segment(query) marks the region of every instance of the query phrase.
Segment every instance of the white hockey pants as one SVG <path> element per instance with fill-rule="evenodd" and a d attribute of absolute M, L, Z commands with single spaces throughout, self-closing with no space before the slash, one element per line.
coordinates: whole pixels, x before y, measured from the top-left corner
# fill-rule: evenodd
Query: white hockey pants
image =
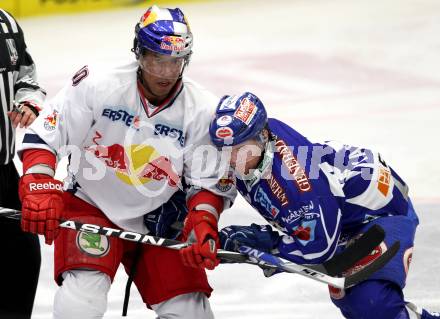
<path fill-rule="evenodd" d="M 55 296 L 53 314 L 53 319 L 102 319 L 107 308 L 107 295 L 111 285 L 111 280 L 107 275 L 99 271 L 83 270 L 73 270 L 62 273 L 64 280 L 62 285 L 58 290 Z M 190 293 L 177 296 L 161 303 L 151 306 L 157 315 L 157 319 L 213 319 L 214 317 L 207 297 L 202 293 Z"/>

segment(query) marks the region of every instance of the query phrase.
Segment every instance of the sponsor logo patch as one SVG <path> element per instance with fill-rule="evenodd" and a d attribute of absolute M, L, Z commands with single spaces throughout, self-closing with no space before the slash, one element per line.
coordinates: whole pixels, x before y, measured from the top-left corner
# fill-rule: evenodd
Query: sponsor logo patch
<path fill-rule="evenodd" d="M 271 174 L 269 178 L 265 179 L 266 183 L 267 182 L 272 193 L 280 202 L 283 207 L 289 203 L 289 202 L 284 190 L 274 176 Z"/>
<path fill-rule="evenodd" d="M 156 124 L 155 127 L 154 135 L 159 135 L 169 137 L 169 138 L 177 140 L 182 148 L 184 145 L 185 141 L 185 137 L 183 131 L 183 130 L 171 126 L 166 124 Z"/>
<path fill-rule="evenodd" d="M 216 122 L 218 126 L 225 126 L 229 125 L 232 121 L 233 119 L 232 117 L 228 115 L 225 115 L 218 118 Z"/>
<path fill-rule="evenodd" d="M 316 220 L 311 220 L 313 221 L 305 221 L 301 223 L 302 224 L 294 228 L 293 229 L 292 236 L 296 238 L 299 242 L 301 245 L 305 246 L 310 242 L 314 241 L 315 237 Z"/>
<path fill-rule="evenodd" d="M 299 162 L 290 149 L 283 140 L 277 140 L 275 144 L 277 150 L 277 154 L 279 154 L 283 163 L 287 169 L 289 173 L 294 179 L 298 189 L 302 192 L 309 192 L 312 188 L 307 176 L 303 168 L 301 167 Z"/>
<path fill-rule="evenodd" d="M 102 113 L 102 116 L 107 118 L 114 122 L 121 122 L 125 124 L 125 126 L 130 127 L 137 129 L 139 129 L 139 125 L 140 121 L 138 116 L 133 115 L 126 111 L 122 109 L 115 110 L 111 108 L 105 108 Z"/>
<path fill-rule="evenodd" d="M 185 42 L 183 38 L 175 36 L 165 36 L 162 41 L 160 45 L 160 48 L 164 50 L 175 51 L 183 51 L 185 48 Z"/>
<path fill-rule="evenodd" d="M 29 189 L 30 191 L 45 190 L 54 190 L 63 191 L 63 189 L 62 185 L 58 184 L 55 184 L 51 182 L 47 182 L 49 183 L 30 183 L 29 185 Z"/>
<path fill-rule="evenodd" d="M 110 248 L 110 244 L 109 239 L 105 236 L 98 234 L 90 233 L 81 231 L 77 233 L 76 242 L 77 246 L 81 252 L 89 256 L 95 257 L 99 258 L 105 256 L 109 252 Z"/>
<path fill-rule="evenodd" d="M 216 132 L 216 136 L 219 138 L 225 139 L 233 136 L 233 132 L 231 128 L 227 127 L 221 127 L 223 128 L 218 128 Z"/>
<path fill-rule="evenodd" d="M 254 198 L 255 202 L 260 204 L 265 210 L 269 215 L 270 218 L 276 218 L 280 212 L 278 208 L 273 205 L 269 197 L 260 186 L 257 190 L 255 193 Z"/>
<path fill-rule="evenodd" d="M 249 124 L 256 113 L 257 109 L 256 105 L 247 98 L 245 98 L 241 100 L 240 105 L 237 109 L 234 114 L 234 117 L 240 120 L 246 124 L 249 125 Z"/>
<path fill-rule="evenodd" d="M 232 177 L 228 175 L 222 178 L 217 182 L 216 187 L 219 190 L 223 192 L 226 192 L 230 190 L 234 184 L 234 181 Z"/>
<path fill-rule="evenodd" d="M 58 120 L 58 111 L 56 110 L 55 109 L 52 113 L 44 118 L 44 124 L 43 122 L 44 128 L 48 131 L 53 131 L 56 127 Z"/>
<path fill-rule="evenodd" d="M 386 197 L 388 193 L 390 186 L 391 173 L 389 169 L 386 169 L 382 167 L 380 167 L 379 170 L 378 183 L 377 187 L 380 192 Z"/>

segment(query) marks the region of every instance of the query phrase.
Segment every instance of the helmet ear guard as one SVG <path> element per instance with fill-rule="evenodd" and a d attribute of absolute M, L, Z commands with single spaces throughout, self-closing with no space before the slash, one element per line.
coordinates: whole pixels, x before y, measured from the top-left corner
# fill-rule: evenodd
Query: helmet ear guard
<path fill-rule="evenodd" d="M 138 41 L 136 37 L 133 40 L 133 47 L 131 49 L 131 53 L 132 51 L 135 55 L 137 61 L 138 60 L 141 54 L 138 46 Z"/>

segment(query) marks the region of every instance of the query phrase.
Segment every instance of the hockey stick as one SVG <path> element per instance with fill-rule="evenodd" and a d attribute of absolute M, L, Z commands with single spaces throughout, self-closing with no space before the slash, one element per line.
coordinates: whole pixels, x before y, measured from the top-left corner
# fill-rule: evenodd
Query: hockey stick
<path fill-rule="evenodd" d="M 373 225 L 364 233 L 350 245 L 340 253 L 334 256 L 330 259 L 321 264 L 306 264 L 307 267 L 330 276 L 335 276 L 340 274 L 349 269 L 359 261 L 372 252 L 385 238 L 385 232 L 381 226 L 377 225 Z M 230 262 L 255 264 L 261 266 L 259 267 L 270 269 L 279 268 L 261 261 L 256 260 L 242 254 L 237 254 L 233 253 L 228 257 L 225 250 L 224 259 Z"/>
<path fill-rule="evenodd" d="M 95 224 L 82 223 L 78 221 L 61 219 L 60 222 L 59 227 L 84 232 L 103 235 L 109 237 L 114 237 L 129 241 L 137 242 L 157 246 L 165 247 L 178 250 L 191 245 L 188 243 L 180 242 L 180 241 L 153 236 L 145 234 L 107 227 L 103 227 Z M 21 219 L 21 211 L 10 209 L 0 207 L 0 216 L 15 219 Z"/>
<path fill-rule="evenodd" d="M 374 225 L 365 232 L 364 234 L 345 250 L 322 264 L 314 265 L 306 265 L 307 268 L 331 276 L 335 276 L 349 269 L 358 261 L 366 256 L 378 245 L 382 242 L 385 236 L 384 230 L 379 225 Z M 108 236 L 136 242 L 175 249 L 180 249 L 189 246 L 191 243 L 183 243 L 179 241 L 127 231 L 90 224 L 84 224 L 78 221 L 62 220 L 59 226 L 65 228 Z M 244 254 L 220 249 L 217 254 L 219 258 L 226 262 L 244 263 L 256 265 L 268 269 L 278 269 L 280 268 L 264 261 L 251 258 Z M 21 211 L 10 209 L 0 207 L 0 216 L 16 219 L 20 219 L 21 215 Z"/>
<path fill-rule="evenodd" d="M 338 288 L 348 288 L 366 279 L 373 273 L 385 265 L 398 251 L 400 243 L 396 242 L 382 255 L 365 268 L 354 274 L 349 276 L 340 278 L 331 276 L 307 265 L 301 265 L 290 262 L 270 254 L 245 246 L 241 246 L 239 253 L 227 251 L 221 249 L 217 250 L 218 257 L 225 259 L 260 265 L 264 267 L 275 268 L 291 273 L 296 273 Z M 85 232 L 123 239 L 124 240 L 179 250 L 190 245 L 190 243 L 153 236 L 130 231 L 125 231 L 108 227 L 104 227 L 93 224 L 87 224 L 72 220 L 61 220 L 59 227 Z M 0 208 L 0 216 L 19 219 L 21 215 L 20 211 L 9 209 Z"/>
<path fill-rule="evenodd" d="M 400 247 L 400 242 L 396 241 L 387 251 L 364 268 L 357 272 L 346 277 L 334 277 L 314 269 L 308 266 L 297 264 L 247 246 L 242 246 L 239 248 L 239 252 L 248 256 L 249 258 L 258 260 L 268 264 L 274 265 L 281 270 L 292 273 L 296 273 L 309 278 L 319 281 L 337 288 L 346 289 L 351 287 L 362 281 L 366 280 L 375 272 L 381 268 L 391 260 L 397 253 Z"/>
<path fill-rule="evenodd" d="M 385 239 L 385 231 L 378 225 L 374 225 L 367 230 L 361 237 L 355 240 L 353 244 L 347 247 L 344 251 L 321 264 L 317 265 L 307 265 L 310 269 L 332 276 L 336 276 L 349 269 L 357 262 L 366 256 Z M 96 225 L 90 226 L 75 221 L 73 225 L 70 221 L 62 221 L 60 227 L 69 228 L 79 231 L 87 231 L 107 236 L 117 237 L 123 239 L 128 240 L 176 249 L 180 249 L 188 246 L 188 243 L 184 243 L 174 240 L 148 235 L 142 235 L 131 232 L 107 228 L 103 228 Z M 244 263 L 258 265 L 263 268 L 270 269 L 278 268 L 277 267 L 248 257 L 239 253 L 225 250 L 220 250 L 218 253 L 219 258 L 226 262 Z M 21 215 L 20 211 L 0 207 L 0 216 L 9 217 L 9 218 L 20 219 Z"/>
<path fill-rule="evenodd" d="M 74 230 L 80 232 L 84 232 L 103 235 L 109 237 L 113 237 L 129 241 L 174 249 L 179 250 L 183 248 L 188 247 L 191 243 L 174 240 L 140 233 L 107 227 L 103 227 L 98 225 L 92 224 L 82 223 L 78 221 L 61 219 L 60 222 L 59 227 Z M 232 259 L 234 261 L 253 264 L 265 264 L 262 262 L 257 262 L 250 260 L 245 256 L 237 252 L 232 252 L 220 249 L 216 251 L 219 258 L 229 261 Z M 17 220 L 21 218 L 21 211 L 0 207 L 0 216 Z M 274 268 L 275 266 L 269 267 Z"/>

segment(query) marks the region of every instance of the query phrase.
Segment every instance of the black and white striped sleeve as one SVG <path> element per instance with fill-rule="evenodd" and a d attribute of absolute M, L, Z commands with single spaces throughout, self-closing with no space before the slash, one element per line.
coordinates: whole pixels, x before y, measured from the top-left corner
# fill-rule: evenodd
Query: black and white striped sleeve
<path fill-rule="evenodd" d="M 19 102 L 28 101 L 33 103 L 40 107 L 44 101 L 46 93 L 42 87 L 38 84 L 36 74 L 36 68 L 32 58 L 27 49 L 23 32 L 19 25 L 12 15 L 0 8 L 0 102 L 1 106 L 0 113 L 0 164 L 4 164 L 8 163 L 12 160 L 15 150 L 15 131 L 11 124 L 7 113 L 12 110 L 14 101 Z"/>
<path fill-rule="evenodd" d="M 24 34 L 20 26 L 17 23 L 19 42 L 18 44 L 20 52 L 19 53 L 19 64 L 18 75 L 14 86 L 15 96 L 15 102 L 30 101 L 35 103 L 41 107 L 44 101 L 46 94 L 45 90 L 41 87 L 37 81 L 37 76 L 36 67 L 27 47 L 24 37 Z"/>

